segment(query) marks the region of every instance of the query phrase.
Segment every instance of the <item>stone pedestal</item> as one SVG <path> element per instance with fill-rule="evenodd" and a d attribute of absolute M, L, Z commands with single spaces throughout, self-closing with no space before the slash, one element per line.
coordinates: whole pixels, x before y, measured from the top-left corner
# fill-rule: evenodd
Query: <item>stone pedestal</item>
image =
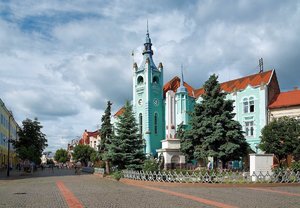
<path fill-rule="evenodd" d="M 270 175 L 272 175 L 273 156 L 275 156 L 272 154 L 250 154 L 250 175 L 252 175 L 252 181 L 257 181 L 259 177 L 260 174 L 264 176 L 268 174 L 267 173 Z M 266 178 L 267 180 L 269 179 L 267 178 Z"/>
<path fill-rule="evenodd" d="M 180 140 L 178 139 L 169 139 L 165 140 L 162 140 L 162 149 L 158 149 L 157 151 L 158 155 L 161 155 L 162 153 L 164 160 L 164 168 L 165 170 L 170 169 L 183 168 L 185 165 L 185 157 L 180 151 Z"/>

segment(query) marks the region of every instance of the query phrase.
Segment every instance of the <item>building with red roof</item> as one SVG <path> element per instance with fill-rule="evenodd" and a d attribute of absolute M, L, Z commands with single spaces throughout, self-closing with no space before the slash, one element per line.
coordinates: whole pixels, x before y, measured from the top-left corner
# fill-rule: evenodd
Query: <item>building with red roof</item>
<path fill-rule="evenodd" d="M 94 132 L 90 132 L 86 130 L 85 130 L 80 140 L 79 139 L 79 144 L 81 144 L 88 145 L 96 150 L 98 150 L 98 147 L 100 144 L 101 139 L 99 130 L 93 131 Z"/>
<path fill-rule="evenodd" d="M 189 125 L 190 115 L 189 113 L 193 111 L 195 103 L 202 103 L 202 96 L 205 92 L 204 88 L 192 86 L 185 81 L 182 72 L 180 78 L 176 76 L 164 84 L 163 76 L 164 68 L 161 62 L 156 68 L 153 58 L 152 42 L 148 30 L 144 45 L 143 60 L 139 67 L 136 62 L 133 65 L 133 97 L 132 104 L 139 130 L 145 142 L 145 153 L 151 155 L 158 155 L 164 157 L 165 168 L 174 168 L 185 163 L 185 158 L 180 152 L 180 142 L 176 137 L 176 132 L 179 124 Z M 261 153 L 258 147 L 260 142 L 261 130 L 269 121 L 271 115 L 280 110 L 282 114 L 287 114 L 293 116 L 292 111 L 297 114 L 300 101 L 299 90 L 287 92 L 280 92 L 280 88 L 278 82 L 276 73 L 274 69 L 265 71 L 262 69 L 256 73 L 239 78 L 220 83 L 220 89 L 227 93 L 226 99 L 233 100 L 235 120 L 239 121 L 243 129 L 245 137 L 253 151 L 257 153 Z M 121 107 L 114 115 L 112 119 L 114 125 L 118 118 L 123 113 L 125 108 Z M 281 111 L 288 108 L 291 112 Z M 204 84 L 199 82 L 199 86 Z"/>
<path fill-rule="evenodd" d="M 270 102 L 269 109 L 269 119 L 272 120 L 272 119 L 281 117 L 285 116 L 292 117 L 298 119 L 300 119 L 300 90 L 296 88 L 296 89 L 290 91 L 284 92 L 279 93 L 271 103 Z"/>

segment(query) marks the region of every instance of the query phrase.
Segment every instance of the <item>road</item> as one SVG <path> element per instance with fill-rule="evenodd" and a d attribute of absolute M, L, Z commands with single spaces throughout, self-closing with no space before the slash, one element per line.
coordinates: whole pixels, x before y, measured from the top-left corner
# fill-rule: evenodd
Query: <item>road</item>
<path fill-rule="evenodd" d="M 36 172 L 32 175 L 24 175 L 14 171 L 9 180 L 4 176 L 0 174 L 0 207 L 47 207 L 51 208 L 66 207 L 95 207 L 114 208 L 121 207 L 140 208 L 144 207 L 159 208 L 173 208 L 182 207 L 186 208 L 195 207 L 225 207 L 229 208 L 238 207 L 253 207 L 276 208 L 289 207 L 300 208 L 300 185 L 284 186 L 253 186 L 249 187 L 243 186 L 213 186 L 209 184 L 185 184 L 153 183 L 136 181 L 124 180 L 120 182 L 98 176 L 85 174 L 79 175 L 74 175 L 74 170 L 60 170 L 56 169 L 52 172 L 51 168 L 46 170 Z"/>

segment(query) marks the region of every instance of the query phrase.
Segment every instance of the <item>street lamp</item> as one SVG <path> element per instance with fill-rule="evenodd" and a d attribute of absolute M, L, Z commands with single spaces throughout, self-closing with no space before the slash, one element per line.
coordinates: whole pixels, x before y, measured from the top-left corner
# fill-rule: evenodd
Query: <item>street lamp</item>
<path fill-rule="evenodd" d="M 7 165 L 7 177 L 9 177 L 10 173 L 10 158 L 9 160 L 10 156 L 10 143 L 12 142 L 11 137 L 11 127 L 10 120 L 12 116 L 10 112 L 9 117 L 8 127 L 9 129 L 9 133 L 7 141 L 8 145 L 8 150 Z"/>

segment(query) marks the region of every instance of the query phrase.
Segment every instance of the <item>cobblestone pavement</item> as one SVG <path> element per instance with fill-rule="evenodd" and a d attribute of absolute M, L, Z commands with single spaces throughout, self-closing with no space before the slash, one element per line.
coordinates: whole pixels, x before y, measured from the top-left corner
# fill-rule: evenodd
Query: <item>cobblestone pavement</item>
<path fill-rule="evenodd" d="M 47 169 L 43 171 L 38 171 L 32 174 L 23 174 L 19 172 L 13 172 L 9 180 L 0 173 L 0 207 L 49 207 L 53 208 L 64 207 L 102 207 L 106 208 L 128 207 L 132 208 L 151 207 L 151 208 L 158 207 L 166 208 L 183 207 L 187 208 L 192 207 L 295 207 L 300 208 L 300 186 L 255 186 L 253 187 L 213 186 L 197 184 L 186 185 L 180 184 L 156 183 L 143 183 L 135 181 L 126 181 L 118 182 L 97 176 L 84 174 L 80 175 L 74 175 L 74 170 L 51 170 Z M 77 200 L 77 205 L 73 200 Z"/>

